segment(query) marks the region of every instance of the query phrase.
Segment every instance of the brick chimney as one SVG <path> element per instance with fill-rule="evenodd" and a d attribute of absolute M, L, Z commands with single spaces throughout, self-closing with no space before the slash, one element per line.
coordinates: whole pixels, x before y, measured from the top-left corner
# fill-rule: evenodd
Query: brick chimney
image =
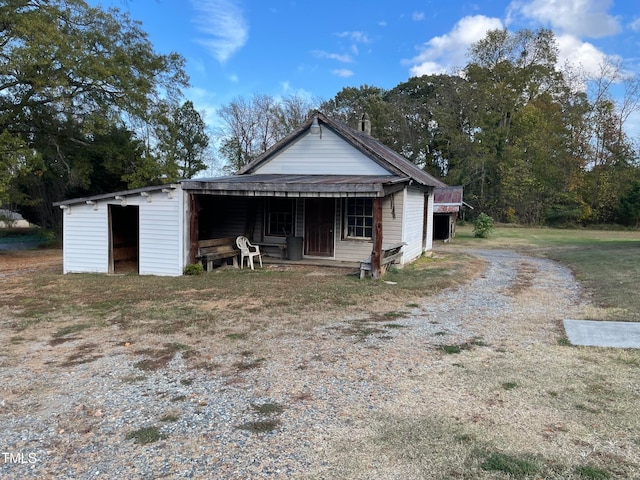
<path fill-rule="evenodd" d="M 371 122 L 367 113 L 363 113 L 358 123 L 358 131 L 362 132 L 368 135 L 371 135 Z"/>

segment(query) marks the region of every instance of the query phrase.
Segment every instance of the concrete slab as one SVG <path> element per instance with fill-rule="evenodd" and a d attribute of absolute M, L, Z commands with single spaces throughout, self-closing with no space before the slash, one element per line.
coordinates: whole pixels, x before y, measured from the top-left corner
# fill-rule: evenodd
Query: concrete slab
<path fill-rule="evenodd" d="M 640 348 L 640 323 L 634 322 L 615 322 L 601 321 L 579 320 L 564 320 L 564 327 L 569 341 L 574 345 L 607 347 L 622 348 Z"/>

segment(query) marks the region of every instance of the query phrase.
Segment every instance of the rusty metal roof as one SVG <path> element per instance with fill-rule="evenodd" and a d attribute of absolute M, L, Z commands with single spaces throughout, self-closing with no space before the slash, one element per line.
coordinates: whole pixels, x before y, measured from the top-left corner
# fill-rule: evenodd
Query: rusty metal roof
<path fill-rule="evenodd" d="M 434 213 L 438 214 L 449 213 L 456 213 L 460 210 L 460 206 L 458 205 L 439 205 L 434 203 Z"/>
<path fill-rule="evenodd" d="M 461 186 L 457 186 L 453 187 L 444 187 L 436 188 L 434 192 L 434 203 L 439 204 L 449 204 L 456 205 L 460 206 L 463 201 L 463 190 Z"/>
<path fill-rule="evenodd" d="M 202 193 L 224 195 L 276 195 L 299 196 L 383 196 L 400 188 L 410 180 L 408 178 L 393 175 L 379 176 L 325 175 L 244 174 L 206 179 L 197 179 L 181 181 L 181 185 L 184 190 Z"/>

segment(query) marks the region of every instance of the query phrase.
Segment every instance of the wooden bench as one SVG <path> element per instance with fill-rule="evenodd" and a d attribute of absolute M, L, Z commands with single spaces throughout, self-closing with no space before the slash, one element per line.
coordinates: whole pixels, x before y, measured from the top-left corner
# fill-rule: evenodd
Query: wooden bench
<path fill-rule="evenodd" d="M 381 257 L 381 275 L 385 273 L 388 265 L 394 262 L 402 256 L 402 247 L 407 243 L 401 242 L 399 243 L 388 246 L 382 248 Z M 366 272 L 371 272 L 372 268 L 371 257 L 370 255 L 368 258 L 360 262 L 360 279 L 364 279 Z"/>
<path fill-rule="evenodd" d="M 211 271 L 213 268 L 213 262 L 217 260 L 224 260 L 232 258 L 234 267 L 238 268 L 238 255 L 241 253 L 236 244 L 236 237 L 226 237 L 220 238 L 201 240 L 198 243 L 198 252 L 196 258 L 206 264 L 207 271 Z"/>
<path fill-rule="evenodd" d="M 261 247 L 277 247 L 279 250 L 279 257 L 280 259 L 284 259 L 286 258 L 286 254 L 287 244 L 285 243 L 280 243 L 272 242 L 274 243 L 266 242 L 253 242 L 254 245 L 257 245 Z"/>

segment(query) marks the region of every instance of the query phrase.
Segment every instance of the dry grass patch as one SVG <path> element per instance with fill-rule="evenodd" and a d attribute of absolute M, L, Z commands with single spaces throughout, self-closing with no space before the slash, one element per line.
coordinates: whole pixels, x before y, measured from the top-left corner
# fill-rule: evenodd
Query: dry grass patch
<path fill-rule="evenodd" d="M 515 296 L 531 287 L 534 279 L 538 272 L 538 270 L 535 266 L 528 262 L 524 261 L 519 263 L 517 270 L 517 275 L 515 280 L 506 294 Z"/>
<path fill-rule="evenodd" d="M 148 357 L 135 363 L 134 366 L 140 370 L 151 371 L 162 369 L 172 360 L 177 352 L 182 352 L 183 356 L 192 356 L 197 353 L 190 346 L 180 343 L 174 342 L 172 343 L 165 343 L 162 348 L 151 348 L 134 351 L 135 354 Z"/>
<path fill-rule="evenodd" d="M 335 468 L 334 478 L 370 479 L 374 471 L 377 478 L 434 479 L 465 478 L 541 478 L 563 480 L 569 478 L 640 478 L 640 459 L 638 455 L 640 420 L 637 415 L 638 396 L 636 359 L 640 359 L 640 352 L 603 349 L 547 347 L 503 353 L 487 349 L 470 349 L 465 352 L 463 369 L 452 362 L 412 372 L 411 378 L 398 374 L 398 391 L 382 410 L 360 417 L 355 424 L 334 432 L 334 438 L 340 439 L 328 453 Z M 363 415 L 363 410 L 354 408 L 352 419 Z M 434 359 L 425 359 L 426 366 L 432 364 Z"/>
<path fill-rule="evenodd" d="M 115 276 L 87 274 L 62 276 L 51 272 L 33 276 L 34 286 L 26 290 L 24 281 L 9 282 L 0 296 L 0 306 L 8 305 L 15 319 L 9 327 L 22 331 L 43 323 L 54 326 L 63 318 L 81 324 L 116 326 L 120 329 L 144 333 L 207 335 L 220 333 L 241 322 L 250 327 L 244 334 L 270 327 L 268 318 L 277 318 L 290 329 L 304 331 L 320 324 L 333 315 L 364 314 L 376 315 L 394 310 L 401 311 L 406 304 L 417 297 L 463 282 L 480 271 L 481 263 L 471 257 L 455 255 L 421 259 L 401 270 L 390 272 L 383 278 L 395 284 L 369 280 L 360 281 L 354 271 L 342 269 L 307 267 L 257 270 L 249 273 L 233 269 L 217 270 L 206 275 L 171 278 L 133 275 Z M 46 291 L 46 295 L 33 296 L 33 288 Z"/>
<path fill-rule="evenodd" d="M 60 367 L 71 367 L 92 362 L 104 356 L 100 354 L 93 354 L 98 347 L 98 345 L 94 343 L 87 343 L 77 347 L 73 353 L 67 356 L 64 361 L 57 365 Z"/>

